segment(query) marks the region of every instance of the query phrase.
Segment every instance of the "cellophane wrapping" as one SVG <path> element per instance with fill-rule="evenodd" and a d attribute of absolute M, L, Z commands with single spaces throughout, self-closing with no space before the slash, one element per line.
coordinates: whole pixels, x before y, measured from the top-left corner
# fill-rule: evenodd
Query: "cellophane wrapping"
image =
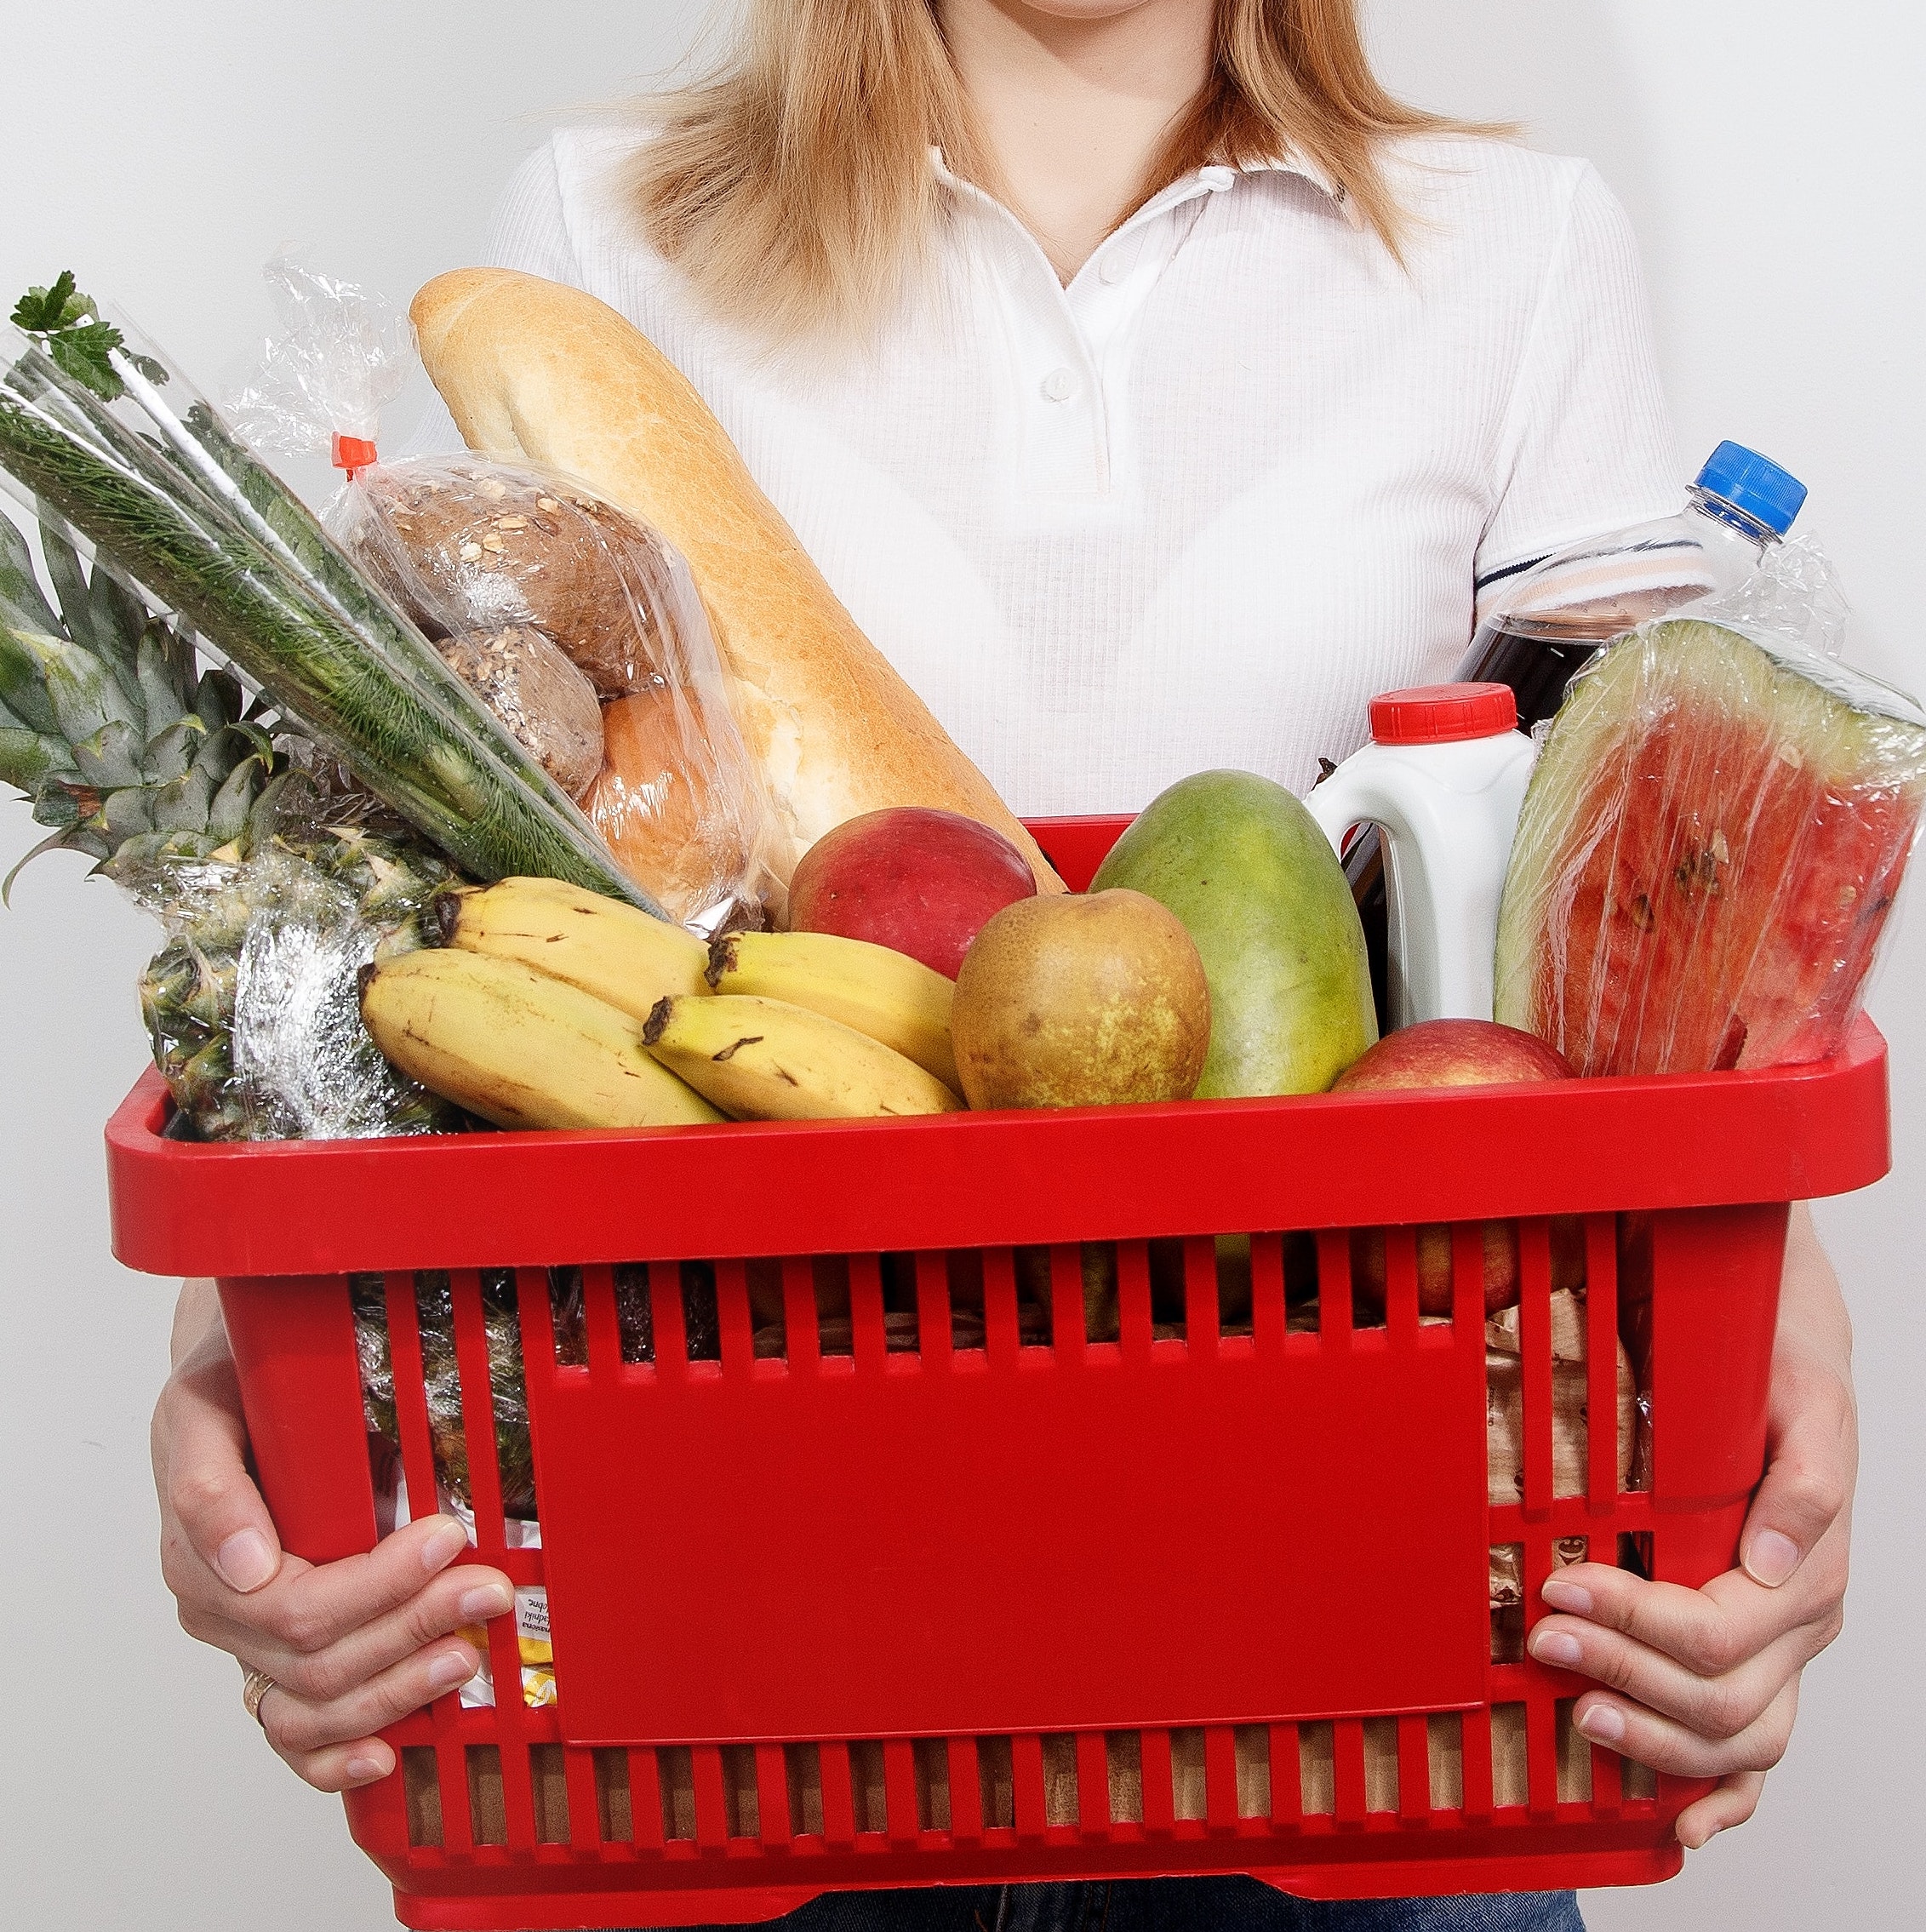
<path fill-rule="evenodd" d="M 780 900 L 780 833 L 758 765 L 748 752 L 731 710 L 726 677 L 706 611 L 684 562 L 655 532 L 570 477 L 533 466 L 467 454 L 357 463 L 323 518 L 329 530 L 587 815 L 626 872 L 674 918 L 704 934 L 762 922 L 765 907 Z M 283 260 L 268 271 L 285 327 L 233 409 L 243 437 L 257 448 L 288 453 L 374 449 L 380 405 L 396 388 L 405 356 L 385 310 L 365 294 Z"/>
<path fill-rule="evenodd" d="M 1518 826 L 1500 915 L 1495 1018 L 1540 1034 L 1589 1076 L 1749 1068 L 1820 1060 L 1838 1050 L 1858 1010 L 1926 805 L 1926 715 L 1912 699 L 1828 656 L 1843 614 L 1835 583 L 1807 550 L 1794 554 L 1729 598 L 1643 626 L 1609 647 L 1578 681 L 1546 734 Z"/>
<path fill-rule="evenodd" d="M 373 959 L 422 945 L 421 916 L 435 894 L 457 877 L 443 859 L 375 802 L 332 775 L 295 769 L 274 796 L 271 819 L 245 843 L 209 853 L 163 845 L 121 858 L 114 875 L 133 899 L 161 922 L 169 938 L 140 978 L 141 1009 L 156 1057 L 187 1129 L 201 1140 L 348 1139 L 455 1131 L 468 1124 L 460 1111 L 392 1068 L 365 1032 L 359 1013 L 358 975 Z"/>

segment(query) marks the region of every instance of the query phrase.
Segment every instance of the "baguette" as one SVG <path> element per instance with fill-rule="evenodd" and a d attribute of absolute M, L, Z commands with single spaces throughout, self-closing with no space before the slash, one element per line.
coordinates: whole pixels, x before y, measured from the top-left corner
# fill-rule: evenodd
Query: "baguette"
<path fill-rule="evenodd" d="M 572 474 L 654 528 L 687 558 L 734 678 L 741 732 L 762 766 L 792 843 L 790 865 L 823 834 L 861 813 L 898 805 L 951 809 L 990 826 L 1018 844 L 1046 892 L 1064 889 L 1034 840 L 843 607 L 691 384 L 620 313 L 586 293 L 523 273 L 476 268 L 441 275 L 419 292 L 411 310 L 425 363 L 470 447 L 497 457 L 532 460 Z"/>

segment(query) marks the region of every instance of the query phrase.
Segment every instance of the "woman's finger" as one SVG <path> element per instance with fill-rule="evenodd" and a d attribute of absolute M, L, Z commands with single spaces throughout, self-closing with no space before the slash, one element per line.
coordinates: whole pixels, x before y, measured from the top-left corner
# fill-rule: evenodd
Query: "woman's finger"
<path fill-rule="evenodd" d="M 396 1764 L 393 1749 L 380 1738 L 365 1738 L 309 1752 L 281 1751 L 277 1753 L 304 1781 L 320 1792 L 337 1793 L 369 1785 L 391 1775 Z"/>
<path fill-rule="evenodd" d="M 1706 1739 L 1729 1739 L 1745 1732 L 1768 1711 L 1786 1685 L 1823 1646 L 1817 1632 L 1809 1626 L 1793 1631 L 1723 1674 L 1702 1677 L 1672 1656 L 1613 1630 L 1575 1618 L 1555 1616 L 1540 1620 L 1528 1638 L 1529 1652 L 1540 1663 L 1579 1672 Z"/>
<path fill-rule="evenodd" d="M 1809 1623 L 1826 1630 L 1816 1649 L 1837 1633 L 1837 1608 L 1844 1578 L 1832 1573 L 1843 1563 L 1843 1540 L 1829 1538 L 1826 1549 L 1837 1554 L 1810 1566 L 1794 1587 L 1765 1588 L 1741 1570 L 1730 1571 L 1698 1589 L 1643 1579 L 1612 1566 L 1583 1563 L 1559 1571 L 1540 1587 L 1541 1600 L 1552 1610 L 1616 1632 L 1672 1658 L 1698 1677 L 1723 1677 Z"/>
<path fill-rule="evenodd" d="M 1830 1531 L 1849 1500 L 1856 1472 L 1856 1420 L 1850 1388 L 1837 1373 L 1811 1358 L 1783 1355 L 1775 1363 L 1768 1466 L 1747 1515 L 1740 1545 L 1743 1568 L 1756 1582 L 1771 1590 L 1785 1586 Z"/>
<path fill-rule="evenodd" d="M 1762 1770 L 1733 1774 L 1722 1780 L 1717 1789 L 1686 1809 L 1676 1821 L 1675 1832 L 1679 1842 L 1688 1851 L 1701 1849 L 1716 1833 L 1747 1822 L 1753 1815 L 1765 1785 L 1767 1774 Z"/>
<path fill-rule="evenodd" d="M 339 1698 L 310 1703 L 278 1683 L 270 1687 L 260 1703 L 258 1716 L 275 1750 L 290 1759 L 369 1737 L 470 1680 L 480 1668 L 480 1653 L 465 1640 L 454 1638 L 420 1652 Z"/>
<path fill-rule="evenodd" d="M 441 1638 L 481 1626 L 513 1609 L 512 1581 L 499 1572 L 465 1563 L 431 1581 L 414 1599 L 317 1652 L 300 1652 L 265 1632 L 257 1622 L 242 1623 L 220 1614 L 183 1606 L 181 1620 L 190 1636 L 234 1655 L 245 1668 L 260 1672 L 278 1685 L 311 1703 L 339 1698 Z"/>
<path fill-rule="evenodd" d="M 1660 1773 L 1693 1779 L 1723 1778 L 1735 1773 L 1769 1770 L 1780 1762 L 1790 1737 L 1797 1710 L 1798 1680 L 1795 1675 L 1754 1723 L 1729 1738 L 1708 1738 L 1658 1712 L 1603 1691 L 1588 1691 L 1574 1706 L 1574 1723 L 1581 1735 Z"/>
<path fill-rule="evenodd" d="M 443 1638 L 479 1626 L 513 1609 L 513 1585 L 500 1572 L 464 1563 L 434 1578 L 406 1603 L 312 1653 L 277 1649 L 255 1665 L 285 1689 L 313 1703 L 339 1699 Z"/>
<path fill-rule="evenodd" d="M 171 1379 L 157 1406 L 152 1427 L 156 1473 L 163 1506 L 163 1561 L 179 1565 L 181 1543 L 226 1589 L 245 1596 L 265 1587 L 281 1569 L 282 1550 L 272 1520 L 246 1466 L 247 1441 L 231 1360 L 223 1356 L 186 1364 Z"/>
<path fill-rule="evenodd" d="M 248 1601 L 244 1611 L 237 1602 L 224 1606 L 226 1616 L 249 1624 L 271 1642 L 297 1655 L 312 1656 L 413 1601 L 430 1581 L 449 1568 L 468 1547 L 465 1529 L 452 1518 L 436 1516 L 409 1524 L 382 1540 L 370 1552 L 311 1568 L 291 1558 L 274 1584 Z"/>

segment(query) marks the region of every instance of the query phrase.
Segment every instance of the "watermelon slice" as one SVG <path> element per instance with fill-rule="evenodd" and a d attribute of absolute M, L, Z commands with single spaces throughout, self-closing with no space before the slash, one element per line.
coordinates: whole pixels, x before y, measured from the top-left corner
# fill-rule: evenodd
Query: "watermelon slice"
<path fill-rule="evenodd" d="M 1754 1067 L 1823 1058 L 1837 1049 L 1852 1020 L 1926 803 L 1926 713 L 1891 689 L 1759 632 L 1680 618 L 1654 622 L 1614 645 L 1573 689 L 1547 737 L 1524 803 L 1502 900 L 1496 953 L 1496 1019 L 1539 1034 L 1588 1076 Z"/>

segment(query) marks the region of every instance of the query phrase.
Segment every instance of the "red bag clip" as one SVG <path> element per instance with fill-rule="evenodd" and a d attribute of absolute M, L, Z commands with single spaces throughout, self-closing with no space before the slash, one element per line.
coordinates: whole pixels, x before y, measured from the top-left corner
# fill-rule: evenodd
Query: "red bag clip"
<path fill-rule="evenodd" d="M 346 472 L 351 480 L 362 469 L 373 465 L 377 461 L 376 444 L 371 440 L 335 433 L 333 437 L 333 466 Z"/>

